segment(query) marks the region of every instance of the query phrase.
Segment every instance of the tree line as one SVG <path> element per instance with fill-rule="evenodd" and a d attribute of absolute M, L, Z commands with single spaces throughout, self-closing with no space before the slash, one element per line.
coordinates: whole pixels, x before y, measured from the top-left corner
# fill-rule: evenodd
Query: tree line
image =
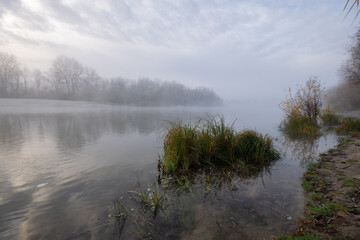
<path fill-rule="evenodd" d="M 0 98 L 35 98 L 90 101 L 103 102 L 126 105 L 149 106 L 182 105 L 216 105 L 222 102 L 221 98 L 213 91 L 204 87 L 200 87 L 192 89 L 185 86 L 179 83 L 173 82 L 152 80 L 147 78 L 142 78 L 136 81 L 129 80 L 119 77 L 111 78 L 107 79 L 102 77 L 93 69 L 84 66 L 75 59 L 64 56 L 58 56 L 52 63 L 51 67 L 46 71 L 42 71 L 38 69 L 32 70 L 20 64 L 15 56 L 4 52 L 0 52 Z"/>
<path fill-rule="evenodd" d="M 327 102 L 333 109 L 338 110 L 353 110 L 360 109 L 360 27 L 352 38 L 353 42 L 348 51 L 348 58 L 344 61 L 339 70 L 339 76 L 341 80 L 337 86 L 330 89 L 327 98 Z"/>

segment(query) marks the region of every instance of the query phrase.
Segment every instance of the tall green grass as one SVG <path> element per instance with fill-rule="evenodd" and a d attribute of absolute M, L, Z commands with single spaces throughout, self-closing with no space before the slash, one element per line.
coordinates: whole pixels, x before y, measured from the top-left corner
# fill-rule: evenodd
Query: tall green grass
<path fill-rule="evenodd" d="M 205 120 L 199 121 L 196 125 L 177 123 L 172 123 L 165 136 L 164 143 L 164 155 L 160 162 L 160 166 L 164 174 L 169 174 L 186 172 L 192 170 L 196 170 L 205 166 L 228 166 L 238 163 L 242 163 L 256 165 L 263 165 L 280 158 L 279 152 L 274 148 L 272 140 L 269 136 L 260 134 L 255 131 L 250 131 L 236 132 L 231 125 L 226 125 L 223 117 L 215 117 L 210 116 Z"/>
<path fill-rule="evenodd" d="M 344 134 L 352 132 L 360 132 L 360 120 L 358 119 L 350 118 L 346 118 L 336 130 L 336 132 L 340 134 Z"/>
<path fill-rule="evenodd" d="M 281 122 L 280 126 L 280 130 L 287 135 L 294 138 L 299 137 L 317 137 L 321 135 L 320 129 L 316 122 L 309 118 L 304 116 L 294 116 L 287 118 Z"/>

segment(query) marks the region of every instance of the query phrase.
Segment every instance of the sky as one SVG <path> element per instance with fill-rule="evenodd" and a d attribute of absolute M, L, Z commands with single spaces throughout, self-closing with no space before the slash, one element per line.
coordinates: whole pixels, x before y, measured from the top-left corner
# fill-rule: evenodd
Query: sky
<path fill-rule="evenodd" d="M 136 79 L 145 77 L 167 81 L 176 81 L 191 87 L 204 86 L 212 89 L 225 100 L 268 99 L 283 98 L 288 88 L 303 84 L 310 76 L 317 76 L 327 88 L 339 83 L 338 69 L 347 57 L 347 50 L 352 42 L 350 37 L 358 29 L 358 20 L 353 21 L 356 12 L 352 11 L 346 18 L 343 10 L 346 0 L 252 0 L 247 1 L 235 0 L 59 0 L 0 0 L 0 51 L 15 55 L 20 63 L 32 69 L 37 68 L 46 72 L 56 57 L 62 55 L 74 58 L 86 66 L 94 69 L 102 76 L 107 78 L 119 76 L 128 79 Z"/>

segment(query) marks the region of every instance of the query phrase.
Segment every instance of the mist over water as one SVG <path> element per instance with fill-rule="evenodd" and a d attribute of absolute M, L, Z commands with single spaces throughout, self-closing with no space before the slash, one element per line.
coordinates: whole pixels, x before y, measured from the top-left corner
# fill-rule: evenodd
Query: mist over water
<path fill-rule="evenodd" d="M 336 138 L 330 134 L 313 143 L 294 142 L 282 137 L 277 129 L 281 116 L 278 106 L 271 103 L 255 102 L 241 102 L 214 108 L 188 108 L 178 107 L 170 108 L 160 107 L 156 108 L 124 107 L 81 102 L 9 99 L 0 101 L 0 186 L 0 239 L 88 239 L 92 237 L 96 239 L 116 239 L 114 224 L 108 216 L 114 199 L 135 188 L 137 183 L 146 186 L 157 181 L 157 157 L 162 154 L 162 137 L 170 121 L 196 122 L 207 113 L 224 115 L 226 122 L 234 125 L 235 130 L 254 129 L 260 132 L 269 134 L 277 139 L 274 144 L 282 151 L 287 154 L 273 166 L 270 172 L 252 180 L 233 179 L 237 190 L 231 191 L 225 186 L 218 191 L 218 198 L 208 199 L 194 198 L 188 195 L 182 196 L 173 219 L 168 222 L 170 228 L 164 227 L 167 238 L 195 238 L 206 233 L 212 236 L 228 234 L 228 240 L 240 236 L 257 239 L 293 229 L 297 223 L 283 218 L 288 214 L 294 219 L 302 215 L 303 203 L 302 187 L 300 183 L 304 165 L 313 159 L 316 153 L 332 146 L 336 143 Z M 124 234 L 125 238 L 134 236 Z"/>

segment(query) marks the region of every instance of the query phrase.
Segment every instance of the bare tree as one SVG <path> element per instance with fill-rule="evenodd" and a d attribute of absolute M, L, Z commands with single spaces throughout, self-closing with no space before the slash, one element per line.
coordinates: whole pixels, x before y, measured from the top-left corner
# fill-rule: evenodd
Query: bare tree
<path fill-rule="evenodd" d="M 84 67 L 78 62 L 74 59 L 63 56 L 60 56 L 55 59 L 49 72 L 49 76 L 51 79 L 56 92 L 61 95 L 66 95 L 71 98 L 75 98 L 79 91 L 84 72 Z"/>
<path fill-rule="evenodd" d="M 341 67 L 339 72 L 341 77 L 342 77 L 345 82 L 358 85 L 360 84 L 360 29 L 358 29 L 358 30 L 354 36 L 353 35 L 354 42 L 353 46 L 349 49 L 349 57 Z"/>
<path fill-rule="evenodd" d="M 0 96 L 3 97 L 7 97 L 13 95 L 13 94 L 18 88 L 20 79 L 21 71 L 20 65 L 17 60 L 15 56 L 2 52 L 0 52 Z"/>
<path fill-rule="evenodd" d="M 40 95 L 43 85 L 44 77 L 42 73 L 39 69 L 35 69 L 32 73 L 33 82 L 34 90 L 34 91 L 36 95 Z"/>
<path fill-rule="evenodd" d="M 84 73 L 82 79 L 80 83 L 80 94 L 83 99 L 84 97 L 84 100 L 94 100 L 94 98 L 96 94 L 99 90 L 99 82 L 101 81 L 101 77 L 99 76 L 95 70 L 88 68 L 84 68 Z"/>

